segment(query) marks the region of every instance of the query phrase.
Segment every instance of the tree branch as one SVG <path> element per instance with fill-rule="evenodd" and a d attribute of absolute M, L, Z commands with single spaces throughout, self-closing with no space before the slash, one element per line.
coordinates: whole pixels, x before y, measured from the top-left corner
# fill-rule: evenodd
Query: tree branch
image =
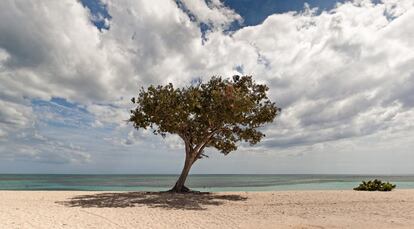
<path fill-rule="evenodd" d="M 192 151 L 193 150 L 191 145 L 187 137 L 183 134 L 178 133 L 178 134 L 183 140 L 185 144 L 185 148 L 186 154 L 188 157 Z"/>
<path fill-rule="evenodd" d="M 197 146 L 194 152 L 196 152 L 195 159 L 194 157 L 194 162 L 199 159 L 203 152 L 203 151 L 207 144 L 208 144 L 215 133 L 221 129 L 218 128 L 214 130 L 204 138 L 205 140 Z"/>

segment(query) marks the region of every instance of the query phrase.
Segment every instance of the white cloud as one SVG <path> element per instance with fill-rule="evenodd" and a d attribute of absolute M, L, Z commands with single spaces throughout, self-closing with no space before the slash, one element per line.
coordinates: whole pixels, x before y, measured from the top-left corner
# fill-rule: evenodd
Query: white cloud
<path fill-rule="evenodd" d="M 80 164 L 89 162 L 91 159 L 91 155 L 82 148 L 71 143 L 65 142 L 44 136 L 36 132 L 32 132 L 23 132 L 10 140 L 14 141 L 3 142 L 0 147 L 0 157 L 2 161 L 31 161 L 44 163 L 61 164 L 65 163 Z M 14 143 L 18 142 L 18 144 Z"/>
<path fill-rule="evenodd" d="M 32 111 L 31 107 L 11 102 L 5 101 L 0 100 L 0 138 L 5 137 L 10 133 L 18 131 L 19 129 L 26 128 L 30 127 L 33 123 L 34 119 L 31 115 Z"/>
<path fill-rule="evenodd" d="M 135 1 L 129 0 L 115 1 L 105 0 L 112 19 L 108 22 L 111 29 L 100 32 L 89 20 L 95 17 L 77 1 L 49 1 L 21 3 L 7 0 L 0 2 L 0 102 L 4 108 L 0 110 L 0 137 L 4 138 L 10 131 L 31 128 L 36 116 L 30 106 L 30 99 L 48 100 L 53 97 L 62 97 L 81 106 L 94 115 L 94 127 L 101 128 L 112 123 L 121 125 L 111 140 L 126 145 L 145 140 L 124 126 L 130 107 L 129 98 L 137 93 L 140 86 L 172 82 L 179 87 L 187 84 L 195 77 L 207 79 L 212 75 L 232 76 L 240 69 L 246 74 L 253 74 L 257 81 L 268 83 L 271 96 L 283 109 L 283 114 L 276 122 L 265 129 L 267 139 L 259 146 L 271 151 L 276 149 L 291 150 L 299 156 L 304 148 L 313 150 L 322 144 L 352 139 L 360 139 L 374 134 L 385 136 L 413 130 L 414 102 L 414 25 L 414 3 L 410 0 L 392 0 L 373 5 L 370 1 L 357 1 L 340 4 L 333 10 L 316 15 L 314 10 L 271 15 L 262 24 L 243 28 L 231 34 L 222 32 L 233 22 L 242 20 L 239 15 L 218 1 L 181 1 L 195 17 L 196 21 L 191 21 L 186 13 L 172 1 Z M 202 42 L 199 22 L 211 24 L 214 29 L 206 34 L 206 41 Z M 177 148 L 177 139 L 169 138 L 165 141 L 173 149 Z M 160 140 L 152 140 L 152 144 L 162 144 Z M 398 140 L 393 140 L 393 144 L 398 144 Z"/>
<path fill-rule="evenodd" d="M 274 125 L 270 135 L 273 140 L 268 140 L 273 147 L 308 144 L 366 135 L 389 129 L 401 125 L 412 129 L 404 124 L 403 114 L 411 114 L 413 107 L 411 101 L 413 88 L 412 81 L 414 73 L 414 58 L 412 34 L 414 30 L 408 21 L 414 19 L 413 3 L 398 17 L 390 22 L 384 12 L 387 7 L 381 4 L 375 5 L 366 1 L 360 4 L 346 3 L 329 12 L 324 12 L 320 15 L 290 13 L 270 16 L 262 25 L 243 29 L 234 34 L 235 40 L 243 40 L 254 45 L 269 62 L 269 71 L 263 71 L 255 65 L 244 68 L 249 72 L 260 72 L 270 85 L 273 97 L 285 110 L 278 124 Z"/>
<path fill-rule="evenodd" d="M 213 30 L 223 30 L 228 29 L 232 22 L 241 23 L 243 18 L 239 15 L 233 10 L 227 7 L 219 0 L 214 0 L 207 2 L 203 0 L 183 0 L 177 2 L 182 2 L 191 15 L 193 15 L 198 22 L 201 22 L 211 26 Z"/>

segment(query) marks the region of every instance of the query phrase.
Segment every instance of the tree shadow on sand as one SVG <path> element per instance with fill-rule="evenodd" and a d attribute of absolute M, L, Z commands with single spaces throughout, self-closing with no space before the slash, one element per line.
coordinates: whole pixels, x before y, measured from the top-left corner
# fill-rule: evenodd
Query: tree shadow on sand
<path fill-rule="evenodd" d="M 59 202 L 58 203 L 71 207 L 76 207 L 91 208 L 95 207 L 100 208 L 123 208 L 143 205 L 155 208 L 175 209 L 192 210 L 206 210 L 206 206 L 216 206 L 224 204 L 227 201 L 244 201 L 248 198 L 234 194 L 229 195 L 221 194 L 214 194 L 205 192 L 195 193 L 188 193 L 184 194 L 164 192 L 129 192 L 127 193 L 104 193 L 89 195 L 76 196 L 67 201 Z"/>

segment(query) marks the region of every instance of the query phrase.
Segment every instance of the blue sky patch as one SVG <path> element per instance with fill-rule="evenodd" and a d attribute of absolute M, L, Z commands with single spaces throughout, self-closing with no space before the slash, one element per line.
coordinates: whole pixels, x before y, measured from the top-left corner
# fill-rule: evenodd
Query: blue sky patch
<path fill-rule="evenodd" d="M 109 29 L 109 26 L 105 23 L 105 19 L 110 20 L 111 16 L 108 11 L 106 5 L 104 4 L 99 0 L 81 0 L 81 3 L 90 10 L 91 13 L 93 18 L 92 17 L 91 22 L 100 30 L 105 29 Z"/>
<path fill-rule="evenodd" d="M 294 11 L 303 11 L 305 3 L 309 4 L 311 8 L 317 7 L 319 13 L 323 10 L 329 10 L 335 7 L 338 2 L 344 2 L 344 0 L 335 1 L 329 0 L 291 0 L 287 1 L 281 0 L 224 0 L 224 5 L 234 10 L 243 18 L 244 22 L 240 25 L 239 22 L 233 22 L 228 29 L 228 31 L 235 31 L 245 26 L 251 26 L 260 24 L 269 16 L 273 14 Z M 105 29 L 109 29 L 109 26 L 105 22 L 105 20 L 110 20 L 111 18 L 110 12 L 108 12 L 107 6 L 99 0 L 81 0 L 81 3 L 90 10 L 93 17 L 91 20 L 94 25 L 100 30 Z M 191 21 L 195 21 L 196 19 L 195 15 L 189 10 L 181 0 L 175 0 L 175 2 L 180 9 L 187 14 Z M 210 25 L 204 23 L 200 23 L 200 32 L 201 30 L 203 40 L 207 40 L 205 34 L 211 29 Z M 378 0 L 373 3 L 380 1 Z"/>
<path fill-rule="evenodd" d="M 244 20 L 243 26 L 251 26 L 255 25 L 260 24 L 269 16 L 273 14 L 279 13 L 283 13 L 291 11 L 303 11 L 305 3 L 309 4 L 311 8 L 317 7 L 320 13 L 323 10 L 329 10 L 335 7 L 338 2 L 345 2 L 342 0 L 338 1 L 326 0 L 288 0 L 290 1 L 282 0 L 225 0 L 224 3 L 227 7 L 231 8 L 237 12 Z"/>
<path fill-rule="evenodd" d="M 32 107 L 38 118 L 41 122 L 57 127 L 82 128 L 86 128 L 91 126 L 94 121 L 93 115 L 88 112 L 77 104 L 76 103 L 72 103 L 62 98 L 53 98 L 49 101 L 35 99 L 31 101 Z"/>

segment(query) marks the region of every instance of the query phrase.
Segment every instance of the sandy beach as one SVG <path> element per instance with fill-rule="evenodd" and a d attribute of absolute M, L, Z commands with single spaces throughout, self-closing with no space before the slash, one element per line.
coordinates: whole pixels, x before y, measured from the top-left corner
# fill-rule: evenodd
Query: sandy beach
<path fill-rule="evenodd" d="M 414 190 L 398 190 L 390 192 L 323 191 L 298 191 L 219 193 L 199 195 L 174 195 L 166 193 L 145 193 L 141 192 L 131 193 L 96 192 L 54 191 L 0 191 L 0 228 L 414 228 Z"/>

